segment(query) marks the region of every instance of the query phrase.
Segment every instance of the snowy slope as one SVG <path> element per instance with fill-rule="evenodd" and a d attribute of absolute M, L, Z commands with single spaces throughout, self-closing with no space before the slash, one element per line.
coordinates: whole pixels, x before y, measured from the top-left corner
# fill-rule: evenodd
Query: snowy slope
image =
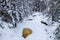
<path fill-rule="evenodd" d="M 33 17 L 29 17 L 29 18 L 24 20 L 23 24 L 21 24 L 19 23 L 17 28 L 16 31 L 17 35 L 21 37 L 18 38 L 21 40 L 47 40 L 47 35 L 44 29 L 45 24 L 44 26 L 40 21 L 42 21 L 39 19 L 41 19 L 39 15 L 35 15 L 37 16 L 33 18 L 33 19 L 31 18 Z M 22 37 L 22 32 L 23 28 L 28 28 L 32 29 L 33 33 L 25 39 Z M 30 19 L 31 19 L 33 20 L 27 20 Z"/>
<path fill-rule="evenodd" d="M 28 18 L 24 18 L 26 19 L 22 22 L 24 23 L 19 23 L 16 29 L 15 28 L 16 32 L 16 33 L 20 40 L 53 40 L 54 38 L 54 37 L 53 33 L 56 28 L 57 24 L 56 26 L 56 22 L 54 25 L 48 26 L 45 25 L 40 22 L 43 21 L 47 21 L 47 17 L 46 19 L 45 16 L 44 16 L 40 13 L 36 13 L 32 14 L 37 16 L 34 17 L 30 16 Z M 32 29 L 33 33 L 25 39 L 22 37 L 22 32 L 23 28 L 28 28 Z M 32 19 L 33 20 L 28 20 L 28 19 Z M 51 39 L 50 37 L 51 35 Z M 47 30 L 49 31 L 46 31 Z M 48 35 L 48 33 L 49 33 L 49 34 Z"/>
<path fill-rule="evenodd" d="M 42 15 L 42 13 L 35 13 L 32 16 L 29 16 L 28 18 L 25 18 L 22 23 L 18 23 L 17 27 L 15 29 L 9 29 L 10 28 L 0 29 L 0 32 L 1 32 L 1 40 L 54 40 L 54 36 L 53 33 L 56 28 L 56 27 L 57 26 L 56 23 L 54 25 L 48 26 L 47 25 L 41 23 L 41 21 L 47 21 L 47 18 L 45 16 Z M 32 34 L 28 36 L 27 38 L 24 39 L 22 36 L 22 30 L 23 30 L 23 28 L 29 28 L 32 29 Z M 51 38 L 50 37 L 51 36 Z M 34 15 L 35 15 L 35 16 Z M 33 16 L 34 16 L 34 17 Z"/>

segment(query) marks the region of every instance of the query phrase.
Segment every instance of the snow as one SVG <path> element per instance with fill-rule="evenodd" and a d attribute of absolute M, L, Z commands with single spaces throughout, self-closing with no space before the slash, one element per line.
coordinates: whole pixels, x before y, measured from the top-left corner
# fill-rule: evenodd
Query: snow
<path fill-rule="evenodd" d="M 1 35 L 0 38 L 1 36 L 0 40 L 18 40 L 16 37 L 16 36 L 13 30 L 12 30 L 8 28 L 8 24 L 6 23 L 4 23 L 3 27 L 6 27 L 3 29 L 0 28 L 0 33 Z"/>
<path fill-rule="evenodd" d="M 19 29 L 16 29 L 16 32 L 18 36 L 21 36 L 19 37 L 20 40 L 47 40 L 47 36 L 43 26 L 44 27 L 45 25 L 42 24 L 42 23 L 40 23 L 40 17 L 39 16 L 37 16 L 33 19 L 33 21 L 30 21 L 28 20 L 27 22 L 26 19 L 24 20 L 23 24 L 19 23 L 17 28 L 19 28 Z M 32 29 L 33 33 L 25 39 L 22 37 L 22 30 L 23 30 L 23 28 L 29 28 Z M 19 28 L 20 25 L 20 28 Z M 21 31 L 20 30 L 21 30 Z M 20 32 L 19 31 L 20 31 Z"/>
<path fill-rule="evenodd" d="M 47 21 L 47 18 L 46 17 L 41 14 L 43 13 L 35 13 L 31 16 L 29 16 L 29 17 L 24 19 L 22 23 L 18 23 L 17 27 L 14 29 L 10 29 L 7 27 L 5 25 L 6 25 L 8 24 L 4 23 L 5 24 L 4 26 L 7 28 L 3 29 L 0 29 L 1 37 L 1 39 L 0 40 L 53 40 L 54 38 L 54 37 L 53 33 L 56 28 L 56 26 L 59 26 L 55 24 L 57 24 L 56 22 L 54 25 L 48 26 L 41 23 L 41 21 L 45 21 L 43 22 Z M 28 38 L 23 38 L 22 36 L 22 32 L 23 28 L 28 28 L 32 29 L 32 34 L 27 37 Z M 52 38 L 50 38 L 48 37 L 52 36 Z M 34 18 L 33 15 L 36 15 Z M 28 20 L 28 19 L 32 19 L 33 20 Z M 47 31 L 46 32 L 46 30 L 47 30 Z M 49 33 L 49 34 L 48 35 L 48 33 Z"/>

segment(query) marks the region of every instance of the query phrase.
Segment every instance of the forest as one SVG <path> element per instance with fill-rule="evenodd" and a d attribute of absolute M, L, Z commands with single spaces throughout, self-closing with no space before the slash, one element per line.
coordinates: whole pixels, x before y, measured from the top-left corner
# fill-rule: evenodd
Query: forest
<path fill-rule="evenodd" d="M 25 39 L 23 39 L 21 35 L 23 33 L 21 31 L 25 28 L 30 28 L 32 30 L 31 33 L 31 37 L 27 36 L 29 37 L 26 39 L 25 40 L 56 40 L 60 40 L 60 0 L 0 0 L 0 40 L 23 40 Z M 45 36 L 43 38 L 40 36 Z M 33 35 L 33 31 L 35 33 L 35 35 L 34 33 Z M 11 34 L 12 38 L 10 36 Z M 36 36 L 34 38 L 34 35 Z M 33 39 L 35 38 L 36 38 L 37 39 Z M 36 33 L 35 32 L 36 30 Z"/>

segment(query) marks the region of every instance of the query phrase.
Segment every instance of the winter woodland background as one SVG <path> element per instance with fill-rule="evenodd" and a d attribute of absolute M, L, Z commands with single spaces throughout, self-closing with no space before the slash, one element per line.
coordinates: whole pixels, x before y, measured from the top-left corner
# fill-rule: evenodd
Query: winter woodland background
<path fill-rule="evenodd" d="M 7 27 L 12 30 L 13 29 L 15 29 L 16 28 L 18 23 L 21 23 L 25 20 L 23 19 L 30 17 L 28 16 L 33 16 L 34 18 L 35 14 L 34 16 L 32 15 L 36 12 L 40 13 L 41 14 L 42 13 L 43 17 L 44 15 L 46 19 L 48 16 L 47 22 L 45 21 L 41 23 L 47 24 L 48 25 L 45 25 L 49 27 L 54 25 L 54 24 L 58 26 L 54 27 L 56 26 L 53 27 L 57 28 L 53 31 L 55 32 L 52 32 L 54 36 L 54 39 L 52 40 L 60 40 L 60 0 L 0 0 L 0 40 L 2 35 L 2 30 L 3 30 Z M 36 17 L 36 19 L 37 19 L 37 18 Z M 55 23 L 56 23 L 57 24 L 55 24 Z M 7 30 L 8 30 L 8 29 L 7 28 Z M 53 30 L 53 29 L 52 28 L 52 30 Z M 46 29 L 46 31 L 47 31 L 47 30 Z M 51 36 L 50 37 L 51 39 Z M 7 40 L 7 39 L 6 38 L 6 40 Z"/>

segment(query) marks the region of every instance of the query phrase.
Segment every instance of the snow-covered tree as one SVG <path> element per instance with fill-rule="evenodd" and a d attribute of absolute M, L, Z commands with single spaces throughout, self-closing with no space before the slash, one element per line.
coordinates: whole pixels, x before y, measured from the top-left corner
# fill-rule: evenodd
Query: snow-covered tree
<path fill-rule="evenodd" d="M 45 1 L 35 0 L 33 4 L 34 4 L 33 12 L 34 11 L 39 11 L 37 12 L 42 11 L 40 12 L 44 11 L 45 8 L 46 10 L 46 6 Z"/>

